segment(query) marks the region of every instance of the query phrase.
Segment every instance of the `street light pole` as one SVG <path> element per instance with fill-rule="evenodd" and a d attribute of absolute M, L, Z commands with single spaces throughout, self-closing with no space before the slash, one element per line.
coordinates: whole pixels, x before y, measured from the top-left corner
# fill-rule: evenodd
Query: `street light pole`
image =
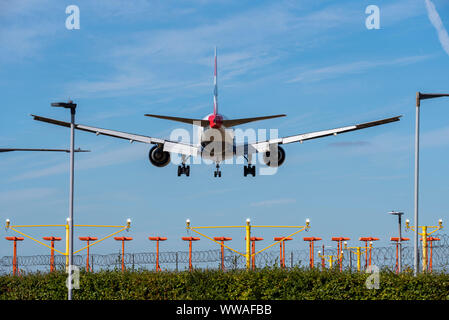
<path fill-rule="evenodd" d="M 71 130 L 70 135 L 70 179 L 69 212 L 69 255 L 68 278 L 68 300 L 72 300 L 73 278 L 73 253 L 74 231 L 73 205 L 74 193 L 74 140 L 75 118 L 76 108 L 77 104 L 74 104 L 71 100 L 66 103 L 62 102 L 52 103 L 51 106 L 56 107 L 62 107 L 70 109 L 71 115 L 71 122 L 70 126 Z"/>
<path fill-rule="evenodd" d="M 71 117 L 70 150 L 70 189 L 69 212 L 70 221 L 69 228 L 70 235 L 69 246 L 69 277 L 68 281 L 69 285 L 68 292 L 68 300 L 72 300 L 72 288 L 73 282 L 72 284 L 73 269 L 72 271 L 73 263 L 73 255 L 74 233 L 74 224 L 73 211 L 74 189 L 74 135 L 75 113 L 75 107 L 70 108 L 71 112 Z"/>
<path fill-rule="evenodd" d="M 415 161 L 414 184 L 414 222 L 416 226 L 419 226 L 418 220 L 418 216 L 419 182 L 419 130 L 420 122 L 419 124 L 420 116 L 420 94 L 421 93 L 417 92 L 416 99 L 416 104 L 415 127 Z M 416 277 L 419 269 L 418 244 L 418 239 L 417 228 L 415 229 L 414 236 L 414 274 Z"/>
<path fill-rule="evenodd" d="M 419 226 L 418 219 L 418 214 L 419 182 L 419 130 L 420 122 L 420 101 L 426 99 L 436 98 L 440 97 L 449 96 L 449 94 L 429 94 L 417 92 L 416 95 L 416 109 L 415 132 L 415 159 L 414 196 L 414 214 L 415 226 Z M 414 234 L 414 275 L 417 276 L 419 268 L 418 245 L 418 232 L 416 227 Z"/>
<path fill-rule="evenodd" d="M 398 218 L 399 234 L 398 251 L 399 249 L 398 262 L 398 270 L 400 274 L 402 270 L 402 262 L 401 264 L 402 256 L 402 240 L 401 221 L 401 217 L 403 213 L 402 214 L 398 214 Z"/>

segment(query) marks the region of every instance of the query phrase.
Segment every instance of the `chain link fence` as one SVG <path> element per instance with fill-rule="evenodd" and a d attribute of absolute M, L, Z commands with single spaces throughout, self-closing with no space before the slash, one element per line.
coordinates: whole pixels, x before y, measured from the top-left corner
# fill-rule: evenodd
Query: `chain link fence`
<path fill-rule="evenodd" d="M 432 267 L 434 271 L 446 272 L 449 268 L 449 236 L 445 234 L 434 235 L 442 240 L 433 243 L 432 256 Z M 163 270 L 180 271 L 188 270 L 189 262 L 189 251 L 180 251 L 176 252 L 159 252 L 159 264 Z M 137 270 L 156 270 L 156 252 L 142 252 L 140 253 L 126 253 L 123 257 L 126 269 Z M 373 247 L 371 253 L 371 264 L 381 269 L 386 268 L 395 271 L 396 261 L 396 246 L 393 244 L 387 247 Z M 221 249 L 192 252 L 192 263 L 194 268 L 207 269 L 216 269 L 221 268 Z M 31 256 L 17 256 L 18 266 L 22 273 L 38 271 L 49 271 L 50 265 L 50 255 L 35 255 Z M 93 271 L 121 269 L 122 261 L 122 255 L 118 253 L 105 255 L 95 254 L 89 255 L 89 264 Z M 309 249 L 304 249 L 285 251 L 285 267 L 309 267 Z M 263 251 L 255 256 L 255 264 L 256 268 L 280 266 L 280 250 L 271 251 Z M 224 253 L 224 265 L 227 270 L 246 268 L 246 258 L 225 248 Z M 413 247 L 410 242 L 403 242 L 402 261 L 403 271 L 408 268 L 413 269 Z M 343 269 L 357 270 L 357 256 L 345 249 L 342 261 Z M 13 256 L 5 256 L 0 259 L 0 274 L 12 274 Z M 61 255 L 54 255 L 54 261 L 56 269 L 65 270 L 66 257 Z M 86 265 L 87 255 L 74 255 L 74 264 L 82 268 Z M 336 256 L 339 252 L 334 248 L 325 249 L 323 254 Z M 365 270 L 369 255 L 362 254 L 361 258 L 361 267 Z M 315 254 L 314 263 L 316 267 L 321 267 L 322 260 Z M 317 245 L 314 251 L 322 250 L 322 247 Z M 329 261 L 324 261 L 327 269 Z M 338 262 L 334 262 L 334 267 L 338 267 Z M 420 255 L 423 250 L 420 246 Z"/>

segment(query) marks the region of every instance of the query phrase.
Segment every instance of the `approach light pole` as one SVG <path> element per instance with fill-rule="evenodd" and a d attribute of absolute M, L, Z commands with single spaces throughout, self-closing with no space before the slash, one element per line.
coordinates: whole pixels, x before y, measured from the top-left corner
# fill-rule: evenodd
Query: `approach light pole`
<path fill-rule="evenodd" d="M 418 208 L 419 186 L 419 139 L 420 117 L 420 101 L 422 100 L 436 98 L 445 96 L 449 97 L 449 94 L 436 94 L 416 92 L 416 109 L 415 132 L 415 166 L 414 189 L 414 214 L 415 226 L 419 226 L 418 219 Z M 414 234 L 414 275 L 416 276 L 419 271 L 418 242 L 418 232 L 416 227 Z"/>
<path fill-rule="evenodd" d="M 403 212 L 391 211 L 389 214 L 398 216 L 399 235 L 398 242 L 398 273 L 401 273 L 401 266 L 402 248 L 402 238 L 401 217 L 404 213 Z"/>
<path fill-rule="evenodd" d="M 73 103 L 70 99 L 67 103 L 63 102 L 51 103 L 51 107 L 61 107 L 65 108 L 70 109 L 71 116 L 70 133 L 70 184 L 69 207 L 69 256 L 68 277 L 68 300 L 72 300 L 73 278 L 72 279 L 73 265 L 73 253 L 74 231 L 73 205 L 74 193 L 74 134 L 75 118 L 76 108 L 77 104 Z"/>

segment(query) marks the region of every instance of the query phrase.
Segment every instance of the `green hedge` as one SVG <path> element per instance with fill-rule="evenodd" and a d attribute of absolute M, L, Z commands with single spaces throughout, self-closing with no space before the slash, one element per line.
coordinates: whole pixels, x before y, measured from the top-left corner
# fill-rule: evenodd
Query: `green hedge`
<path fill-rule="evenodd" d="M 266 269 L 255 271 L 231 271 L 225 272 L 217 271 L 171 272 L 131 271 L 123 273 L 119 271 L 104 271 L 93 273 L 80 272 L 80 288 L 73 293 L 74 299 L 83 299 L 134 300 L 138 299 L 161 300 L 216 300 L 223 300 L 300 299 L 334 299 L 341 300 L 364 299 L 405 299 L 444 300 L 449 299 L 449 274 L 425 274 L 415 277 L 410 273 L 399 275 L 384 270 L 380 274 L 379 289 L 366 289 L 365 282 L 369 274 L 332 271 L 305 270 L 298 268 L 286 271 L 278 269 Z M 0 276 L 0 299 L 66 299 L 67 291 L 65 284 L 67 275 L 62 271 L 52 273 L 35 273 L 19 277 L 7 276 Z"/>

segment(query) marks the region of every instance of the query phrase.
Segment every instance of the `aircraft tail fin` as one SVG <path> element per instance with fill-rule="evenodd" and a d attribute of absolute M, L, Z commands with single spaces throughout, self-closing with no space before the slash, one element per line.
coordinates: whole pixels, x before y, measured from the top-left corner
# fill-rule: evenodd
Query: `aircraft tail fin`
<path fill-rule="evenodd" d="M 217 77 L 217 47 L 215 47 L 214 58 L 214 97 L 213 101 L 214 105 L 213 104 L 214 110 L 213 108 L 213 113 L 215 116 L 218 112 L 218 96 Z"/>

